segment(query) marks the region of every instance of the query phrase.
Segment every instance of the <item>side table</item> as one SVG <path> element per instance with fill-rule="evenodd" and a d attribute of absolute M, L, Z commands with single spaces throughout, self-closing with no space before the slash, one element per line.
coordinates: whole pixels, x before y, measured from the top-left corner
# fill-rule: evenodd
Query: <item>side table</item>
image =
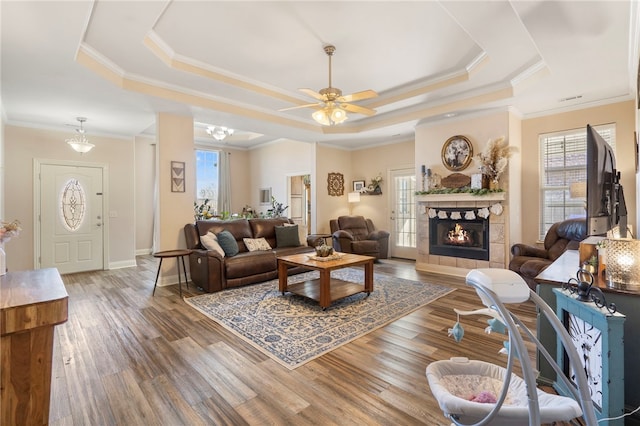
<path fill-rule="evenodd" d="M 153 256 L 160 259 L 152 295 L 155 295 L 157 284 L 161 269 L 163 259 L 168 258 L 176 258 L 177 270 L 178 270 L 179 290 L 180 296 L 182 296 L 181 284 L 180 267 L 180 258 L 182 261 L 182 265 L 184 274 L 185 282 L 188 289 L 188 283 L 184 258 L 192 253 L 192 250 L 186 249 L 177 249 L 175 250 L 169 250 L 157 252 L 153 254 Z"/>

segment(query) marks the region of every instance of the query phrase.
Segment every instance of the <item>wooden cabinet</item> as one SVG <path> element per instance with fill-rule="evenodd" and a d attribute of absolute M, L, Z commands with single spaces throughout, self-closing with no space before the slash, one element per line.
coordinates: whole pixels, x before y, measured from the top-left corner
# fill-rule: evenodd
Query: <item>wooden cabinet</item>
<path fill-rule="evenodd" d="M 68 314 L 68 295 L 57 269 L 50 268 L 38 270 L 8 273 L 0 278 L 0 367 L 1 371 L 0 394 L 0 425 L 48 425 L 49 416 L 54 326 L 66 322 Z"/>

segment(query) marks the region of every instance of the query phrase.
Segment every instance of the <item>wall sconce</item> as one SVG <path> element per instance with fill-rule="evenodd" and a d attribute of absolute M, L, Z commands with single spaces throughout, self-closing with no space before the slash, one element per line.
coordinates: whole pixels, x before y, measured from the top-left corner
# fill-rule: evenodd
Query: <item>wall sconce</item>
<path fill-rule="evenodd" d="M 630 239 L 606 239 L 606 270 L 607 282 L 610 284 L 616 283 L 630 285 L 640 286 L 640 240 Z"/>

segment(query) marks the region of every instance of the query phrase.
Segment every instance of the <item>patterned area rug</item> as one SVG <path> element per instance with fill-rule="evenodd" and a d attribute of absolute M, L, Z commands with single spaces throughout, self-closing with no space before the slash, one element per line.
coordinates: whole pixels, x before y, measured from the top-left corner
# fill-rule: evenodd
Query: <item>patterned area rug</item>
<path fill-rule="evenodd" d="M 185 302 L 244 339 L 289 369 L 294 369 L 309 361 L 389 323 L 453 291 L 447 287 L 403 279 L 379 273 L 374 273 L 374 291 L 367 297 L 366 293 L 360 293 L 335 302 L 330 307 L 323 311 L 317 302 L 288 293 L 283 296 L 278 290 L 278 280 L 187 298 Z M 363 269 L 346 268 L 332 272 L 332 277 L 359 283 L 364 282 Z M 312 271 L 288 277 L 290 284 L 320 277 L 317 271 Z"/>

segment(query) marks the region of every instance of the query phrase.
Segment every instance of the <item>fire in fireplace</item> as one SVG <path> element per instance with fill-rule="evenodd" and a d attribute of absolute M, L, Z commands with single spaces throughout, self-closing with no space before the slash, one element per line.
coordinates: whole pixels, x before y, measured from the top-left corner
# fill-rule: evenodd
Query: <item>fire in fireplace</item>
<path fill-rule="evenodd" d="M 435 255 L 447 256 L 480 260 L 489 260 L 489 220 L 478 217 L 472 220 L 460 219 L 455 220 L 450 218 L 442 219 L 435 217 L 430 219 L 429 228 L 429 253 Z M 459 209 L 438 209 L 448 211 L 459 211 Z M 450 213 L 446 216 L 450 217 Z"/>

